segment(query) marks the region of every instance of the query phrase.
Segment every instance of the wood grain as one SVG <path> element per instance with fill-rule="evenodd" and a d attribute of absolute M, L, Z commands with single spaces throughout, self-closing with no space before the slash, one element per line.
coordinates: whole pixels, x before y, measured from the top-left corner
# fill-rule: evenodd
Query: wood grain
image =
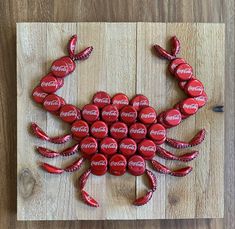
<path fill-rule="evenodd" d="M 235 33 L 235 6 L 233 0 L 222 1 L 218 0 L 198 0 L 194 1 L 182 0 L 151 0 L 147 1 L 143 0 L 133 0 L 107 1 L 102 0 L 92 1 L 64 0 L 54 1 L 48 0 L 36 1 L 29 1 L 3 0 L 0 4 L 0 35 L 1 39 L 0 46 L 0 56 L 1 76 L 0 93 L 1 111 L 0 133 L 1 155 L 0 166 L 1 170 L 0 191 L 1 195 L 0 200 L 0 227 L 5 228 L 85 228 L 177 228 L 186 229 L 191 228 L 213 228 L 218 229 L 235 227 L 235 203 L 234 199 L 235 191 L 235 156 L 234 151 L 235 125 L 234 112 L 235 105 L 234 101 L 235 93 L 234 78 L 235 70 L 234 66 L 235 60 Z M 15 46 L 16 40 L 16 23 L 22 21 L 48 21 L 53 22 L 76 21 L 125 21 L 180 22 L 226 22 L 226 66 L 225 70 L 226 74 L 225 88 L 226 88 L 225 102 L 226 108 L 225 117 L 225 165 L 225 215 L 224 219 L 212 220 L 201 219 L 195 220 L 167 220 L 161 221 L 157 220 L 143 221 L 107 221 L 45 222 L 16 222 L 16 215 L 16 114 L 16 90 L 11 90 L 16 87 L 16 68 L 14 64 L 16 56 Z"/>
<path fill-rule="evenodd" d="M 223 113 L 218 114 L 212 111 L 211 107 L 224 103 L 224 26 L 217 24 L 207 24 L 145 23 L 18 23 L 17 28 L 17 86 L 18 142 L 17 147 L 18 163 L 18 219 L 23 220 L 120 219 L 149 219 L 208 218 L 223 217 L 223 187 L 224 117 Z M 185 58 L 195 69 L 195 73 L 204 84 L 209 97 L 208 105 L 196 115 L 187 120 L 177 127 L 169 131 L 168 136 L 175 138 L 188 140 L 192 134 L 204 127 L 208 130 L 206 142 L 197 147 L 201 154 L 196 160 L 190 163 L 195 169 L 188 177 L 182 178 L 158 175 L 158 189 L 150 203 L 142 207 L 137 208 L 130 203 L 138 196 L 143 195 L 143 177 L 134 177 L 129 174 L 119 177 L 108 175 L 102 177 L 92 176 L 88 185 L 88 192 L 100 201 L 101 207 L 97 209 L 92 209 L 78 200 L 78 191 L 75 184 L 79 176 L 75 173 L 58 176 L 47 174 L 38 168 L 38 162 L 43 161 L 62 167 L 71 162 L 70 158 L 45 159 L 34 152 L 34 146 L 45 146 L 50 149 L 60 151 L 66 144 L 56 146 L 41 141 L 31 136 L 26 128 L 31 121 L 42 125 L 49 135 L 56 136 L 69 131 L 68 126 L 50 114 L 42 114 L 42 108 L 32 102 L 29 95 L 43 70 L 49 69 L 52 61 L 57 58 L 64 55 L 58 45 L 65 46 L 70 35 L 76 32 L 80 38 L 77 46 L 83 48 L 91 44 L 95 47 L 92 57 L 78 65 L 76 72 L 67 78 L 63 88 L 58 94 L 68 102 L 82 107 L 90 101 L 94 92 L 104 90 L 113 95 L 118 92 L 123 92 L 131 98 L 134 94 L 141 93 L 149 97 L 151 105 L 159 111 L 171 107 L 183 98 L 183 94 L 179 88 L 176 81 L 167 72 L 167 62 L 157 57 L 151 50 L 152 46 L 156 41 L 164 46 L 175 31 L 182 44 L 181 56 Z M 177 163 L 161 161 L 171 167 L 178 167 Z M 182 149 L 176 153 L 182 154 Z M 160 35 L 157 31 L 163 31 Z"/>

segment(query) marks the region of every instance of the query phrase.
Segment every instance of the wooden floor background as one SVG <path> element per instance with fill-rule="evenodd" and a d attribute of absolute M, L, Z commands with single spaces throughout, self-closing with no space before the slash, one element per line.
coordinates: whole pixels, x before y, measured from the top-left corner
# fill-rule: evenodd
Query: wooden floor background
<path fill-rule="evenodd" d="M 1 111 L 0 120 L 0 144 L 1 148 L 0 153 L 1 158 L 0 163 L 0 228 L 81 228 L 138 228 L 149 229 L 150 228 L 165 229 L 177 228 L 184 229 L 192 228 L 235 229 L 235 153 L 234 139 L 235 135 L 235 121 L 234 117 L 235 113 L 235 90 L 234 79 L 235 71 L 234 67 L 235 63 L 235 19 L 234 15 L 235 11 L 235 5 L 234 0 L 163 0 L 159 1 L 143 0 L 102 0 L 85 0 L 81 1 L 69 0 L 40 0 L 36 1 L 24 0 L 19 1 L 9 0 L 0 0 L 0 67 L 1 71 L 0 76 L 0 107 Z M 64 22 L 105 21 L 109 22 L 116 21 L 122 22 L 131 21 L 178 22 L 226 22 L 226 97 L 225 147 L 226 151 L 225 156 L 225 215 L 224 219 L 182 220 L 162 220 L 140 221 L 93 221 L 29 222 L 17 222 L 16 219 L 16 63 L 16 22 L 37 21 Z"/>

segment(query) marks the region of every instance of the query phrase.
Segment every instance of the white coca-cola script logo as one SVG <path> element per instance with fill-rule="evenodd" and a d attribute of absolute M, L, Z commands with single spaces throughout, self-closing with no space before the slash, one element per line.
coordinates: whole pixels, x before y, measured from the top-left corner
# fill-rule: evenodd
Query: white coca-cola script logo
<path fill-rule="evenodd" d="M 152 112 L 152 113 L 143 114 L 145 113 L 141 114 L 141 118 L 145 119 L 146 117 L 146 119 L 151 118 L 155 118 L 156 116 L 156 114 Z"/>
<path fill-rule="evenodd" d="M 124 161 L 120 161 L 114 162 L 116 161 L 111 161 L 110 166 L 115 167 L 122 166 L 126 166 L 126 162 Z"/>
<path fill-rule="evenodd" d="M 145 134 L 145 129 L 141 128 L 137 129 L 130 129 L 130 133 L 137 134 Z"/>
<path fill-rule="evenodd" d="M 133 103 L 133 106 L 148 106 L 148 101 L 146 100 L 140 100 L 142 101 L 137 101 Z"/>
<path fill-rule="evenodd" d="M 179 115 L 171 115 L 173 116 L 168 115 L 166 118 L 166 120 L 172 121 L 174 120 L 178 120 L 182 117 Z"/>
<path fill-rule="evenodd" d="M 118 112 L 116 111 L 104 111 L 103 110 L 102 115 L 107 116 L 114 116 L 114 117 L 118 116 Z"/>
<path fill-rule="evenodd" d="M 119 128 L 112 127 L 110 131 L 112 132 L 119 133 L 126 133 L 126 129 L 121 127 Z"/>
<path fill-rule="evenodd" d="M 116 149 L 117 148 L 117 144 L 115 143 L 111 143 L 107 144 L 103 144 L 101 145 L 101 149 Z"/>
<path fill-rule="evenodd" d="M 33 94 L 33 96 L 42 97 L 40 98 L 44 98 L 48 95 L 46 93 L 40 92 L 42 93 L 35 91 Z"/>
<path fill-rule="evenodd" d="M 135 118 L 136 117 L 136 113 L 134 112 L 122 112 L 121 115 L 122 117 Z"/>
<path fill-rule="evenodd" d="M 91 162 L 91 166 L 106 166 L 106 161 L 102 160 L 98 161 L 93 161 Z"/>
<path fill-rule="evenodd" d="M 59 106 L 60 105 L 58 100 L 54 100 L 48 101 L 46 100 L 44 103 L 45 106 Z"/>
<path fill-rule="evenodd" d="M 131 161 L 127 164 L 130 166 L 137 167 L 144 167 L 145 165 L 145 163 L 140 161 L 134 162 L 135 161 Z"/>
<path fill-rule="evenodd" d="M 188 109 L 197 109 L 198 108 L 197 104 L 185 104 L 184 103 L 183 108 Z"/>
<path fill-rule="evenodd" d="M 57 66 L 53 65 L 52 68 L 53 71 L 66 72 L 67 72 L 67 66 L 62 66 L 64 65 L 60 66 Z"/>
<path fill-rule="evenodd" d="M 44 80 L 41 84 L 42 87 L 56 87 L 57 85 L 58 84 L 54 81 L 44 82 Z"/>
<path fill-rule="evenodd" d="M 201 96 L 193 98 L 198 101 L 205 102 L 206 100 L 206 98 L 204 96 Z"/>
<path fill-rule="evenodd" d="M 150 135 L 158 135 L 156 136 L 161 135 L 159 136 L 164 135 L 165 135 L 165 130 L 151 130 L 150 133 Z"/>
<path fill-rule="evenodd" d="M 65 111 L 60 112 L 60 116 L 63 117 L 68 117 L 77 116 L 77 112 L 73 110 L 69 110 L 71 111 L 63 112 Z"/>
<path fill-rule="evenodd" d="M 95 97 L 94 102 L 97 103 L 104 103 L 108 104 L 109 103 L 109 99 L 107 98 L 99 98 Z"/>
<path fill-rule="evenodd" d="M 94 143 L 86 143 L 88 144 L 82 143 L 81 145 L 81 149 L 91 149 L 96 148 L 96 144 Z"/>
<path fill-rule="evenodd" d="M 85 126 L 81 126 L 79 127 L 73 126 L 71 129 L 72 132 L 84 132 L 84 133 L 88 132 L 88 128 Z"/>
<path fill-rule="evenodd" d="M 184 68 L 182 69 L 177 69 L 177 73 L 182 74 L 191 74 L 192 73 L 191 68 Z"/>
<path fill-rule="evenodd" d="M 198 91 L 202 92 L 203 91 L 203 87 L 199 86 L 193 87 L 195 86 L 189 86 L 188 89 L 188 91 Z"/>
<path fill-rule="evenodd" d="M 104 127 L 92 127 L 91 130 L 93 133 L 97 133 L 106 132 L 106 128 Z"/>
<path fill-rule="evenodd" d="M 132 144 L 129 144 L 121 143 L 120 146 L 121 149 L 136 150 L 136 145 Z"/>
<path fill-rule="evenodd" d="M 156 151 L 156 147 L 154 146 L 143 146 L 143 144 L 140 148 L 141 151 L 154 152 Z"/>
<path fill-rule="evenodd" d="M 85 109 L 82 111 L 84 116 L 85 113 L 85 115 L 89 115 L 96 116 L 98 115 L 98 111 L 96 110 L 89 110 Z"/>
<path fill-rule="evenodd" d="M 113 104 L 120 105 L 128 105 L 128 101 L 123 99 L 121 100 L 115 100 L 114 99 Z"/>

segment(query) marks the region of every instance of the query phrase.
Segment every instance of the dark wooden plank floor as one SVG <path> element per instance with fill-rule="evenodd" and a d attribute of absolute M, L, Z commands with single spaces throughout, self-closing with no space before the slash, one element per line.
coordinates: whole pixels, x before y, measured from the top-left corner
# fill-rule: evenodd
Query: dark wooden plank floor
<path fill-rule="evenodd" d="M 0 228 L 71 228 L 111 228 L 134 228 L 149 229 L 154 228 L 161 229 L 172 228 L 177 229 L 196 228 L 231 229 L 235 228 L 235 149 L 234 145 L 235 129 L 235 110 L 235 88 L 234 79 L 235 71 L 234 67 L 235 63 L 235 15 L 235 5 L 234 0 L 154 0 L 83 0 L 78 1 L 74 0 L 1 0 L 0 3 Z M 225 73 L 226 79 L 226 108 L 225 163 L 225 219 L 171 220 L 131 221 L 87 221 L 43 222 L 17 222 L 16 217 L 16 103 L 16 22 L 40 22 L 62 22 L 105 21 L 109 22 L 124 21 L 182 22 L 222 22 L 226 23 L 226 69 Z"/>

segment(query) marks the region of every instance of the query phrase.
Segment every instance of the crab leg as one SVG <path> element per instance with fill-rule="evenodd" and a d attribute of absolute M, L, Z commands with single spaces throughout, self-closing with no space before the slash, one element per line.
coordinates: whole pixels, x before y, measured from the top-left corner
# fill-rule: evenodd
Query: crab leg
<path fill-rule="evenodd" d="M 33 132 L 36 137 L 46 141 L 51 142 L 57 144 L 61 144 L 66 142 L 72 138 L 72 135 L 71 134 L 61 135 L 63 136 L 49 137 L 36 123 L 32 123 L 31 126 L 31 128 Z"/>
<path fill-rule="evenodd" d="M 56 167 L 47 163 L 42 163 L 41 165 L 42 169 L 43 169 L 49 173 L 58 174 L 60 174 L 64 172 L 73 172 L 79 169 L 80 169 L 81 166 L 85 160 L 82 156 L 81 158 L 79 158 L 71 164 L 63 169 L 61 168 Z"/>
<path fill-rule="evenodd" d="M 206 131 L 204 130 L 206 129 L 203 129 L 201 130 L 188 142 L 181 141 L 170 138 L 166 138 L 166 143 L 171 146 L 175 148 L 179 148 L 178 149 L 182 148 L 186 148 L 198 145 L 198 144 L 202 143 L 202 142 L 205 138 Z"/>
<path fill-rule="evenodd" d="M 62 152 L 58 152 L 42 147 L 37 147 L 37 149 L 38 153 L 45 157 L 50 158 L 52 158 L 60 156 L 69 156 L 75 154 L 76 150 L 77 151 L 79 144 L 75 144 L 74 146 L 64 149 Z"/>
<path fill-rule="evenodd" d="M 188 162 L 194 159 L 198 156 L 199 152 L 198 151 L 194 151 L 187 153 L 184 154 L 180 156 L 177 156 L 168 151 L 163 148 L 159 146 L 156 146 L 156 151 L 158 155 L 159 156 L 167 160 L 175 160 L 179 161 Z"/>
<path fill-rule="evenodd" d="M 91 169 L 86 170 L 80 177 L 79 180 L 79 186 L 81 190 L 81 197 L 85 204 L 86 203 L 88 205 L 92 207 L 99 207 L 99 206 L 98 202 L 85 191 L 84 188 L 89 177 L 91 173 Z"/>
<path fill-rule="evenodd" d="M 172 176 L 182 177 L 187 175 L 188 174 L 192 171 L 192 167 L 190 166 L 186 166 L 186 167 L 174 170 L 172 170 L 156 161 L 157 160 L 151 160 L 152 165 L 155 170 L 160 173 L 167 174 L 168 174 Z"/>

